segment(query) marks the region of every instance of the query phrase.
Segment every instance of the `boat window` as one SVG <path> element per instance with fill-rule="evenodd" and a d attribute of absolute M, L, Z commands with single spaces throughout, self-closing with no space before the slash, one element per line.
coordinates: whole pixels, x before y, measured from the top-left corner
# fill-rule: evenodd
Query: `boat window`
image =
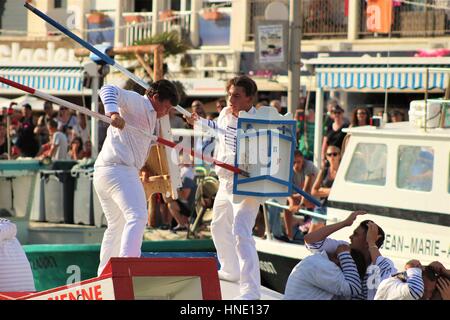
<path fill-rule="evenodd" d="M 358 143 L 352 156 L 351 161 L 346 173 L 345 180 L 351 182 L 369 185 L 385 185 L 386 181 L 387 148 L 385 144 L 362 143 Z"/>
<path fill-rule="evenodd" d="M 398 152 L 397 177 L 397 187 L 410 190 L 431 191 L 432 186 L 434 157 L 434 151 L 431 147 L 409 146 L 399 146 Z"/>

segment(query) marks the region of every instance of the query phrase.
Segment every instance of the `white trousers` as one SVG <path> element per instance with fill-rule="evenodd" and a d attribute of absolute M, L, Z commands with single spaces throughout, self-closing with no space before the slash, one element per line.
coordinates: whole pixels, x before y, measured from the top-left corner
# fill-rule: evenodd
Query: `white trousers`
<path fill-rule="evenodd" d="M 221 278 L 232 281 L 240 280 L 240 295 L 238 298 L 250 300 L 260 299 L 260 278 L 259 261 L 254 240 L 252 234 L 252 230 L 254 226 L 260 203 L 256 198 L 248 198 L 236 203 L 233 202 L 233 197 L 231 185 L 221 181 L 214 203 L 213 211 L 214 213 L 211 228 L 212 237 L 216 248 L 218 257 L 221 267 L 219 274 Z"/>
<path fill-rule="evenodd" d="M 95 167 L 93 182 L 96 191 L 107 222 L 107 228 L 104 234 L 100 254 L 100 262 L 98 271 L 99 276 L 111 257 L 140 257 L 141 253 L 141 247 L 147 219 L 147 206 L 145 192 L 136 168 L 119 165 L 104 167 Z"/>

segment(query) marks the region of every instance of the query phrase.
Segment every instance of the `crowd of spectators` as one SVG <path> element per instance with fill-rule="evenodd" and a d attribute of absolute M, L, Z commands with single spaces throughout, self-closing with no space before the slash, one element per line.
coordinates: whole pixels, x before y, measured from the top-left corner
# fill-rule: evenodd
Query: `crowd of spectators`
<path fill-rule="evenodd" d="M 19 107 L 14 101 L 9 107 L 4 109 L 0 119 L 0 159 L 6 159 L 31 158 L 41 159 L 48 158 L 52 160 L 79 160 L 91 157 L 91 145 L 89 125 L 85 115 L 80 113 L 76 114 L 66 107 L 60 106 L 58 112 L 54 111 L 53 103 L 46 101 L 44 104 L 44 110 L 43 114 L 38 115 L 32 110 L 32 106 L 26 102 Z M 10 149 L 8 152 L 8 139 L 9 137 Z"/>

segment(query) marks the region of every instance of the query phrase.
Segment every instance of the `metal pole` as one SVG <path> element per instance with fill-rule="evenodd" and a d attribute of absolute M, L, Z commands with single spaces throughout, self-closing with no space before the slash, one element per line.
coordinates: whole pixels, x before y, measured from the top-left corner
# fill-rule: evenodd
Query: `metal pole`
<path fill-rule="evenodd" d="M 289 52 L 288 87 L 288 112 L 294 114 L 298 106 L 300 87 L 301 50 L 300 50 L 302 18 L 301 9 L 301 1 L 295 0 L 290 0 L 289 9 L 289 26 L 290 30 L 289 35 L 289 41 L 290 45 Z"/>
<path fill-rule="evenodd" d="M 91 119 L 91 128 L 92 150 L 92 158 L 96 158 L 99 152 L 99 124 L 97 118 L 93 117 Z M 92 78 L 92 92 L 91 109 L 93 112 L 98 113 L 99 111 L 98 104 L 99 106 L 98 98 L 99 76 L 98 71 Z"/>
<path fill-rule="evenodd" d="M 10 116 L 9 111 L 8 109 L 7 120 L 7 136 L 6 134 L 7 140 L 7 148 L 8 160 L 11 160 L 11 138 L 10 134 L 11 122 L 11 114 Z"/>

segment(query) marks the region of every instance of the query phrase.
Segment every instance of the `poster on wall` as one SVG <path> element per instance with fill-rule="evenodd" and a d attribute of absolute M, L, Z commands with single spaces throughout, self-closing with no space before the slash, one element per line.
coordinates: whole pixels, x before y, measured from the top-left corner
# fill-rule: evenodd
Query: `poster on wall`
<path fill-rule="evenodd" d="M 259 68 L 268 69 L 287 69 L 288 43 L 287 44 L 288 34 L 288 25 L 287 21 L 267 20 L 257 20 L 255 23 L 256 55 L 256 63 Z"/>

